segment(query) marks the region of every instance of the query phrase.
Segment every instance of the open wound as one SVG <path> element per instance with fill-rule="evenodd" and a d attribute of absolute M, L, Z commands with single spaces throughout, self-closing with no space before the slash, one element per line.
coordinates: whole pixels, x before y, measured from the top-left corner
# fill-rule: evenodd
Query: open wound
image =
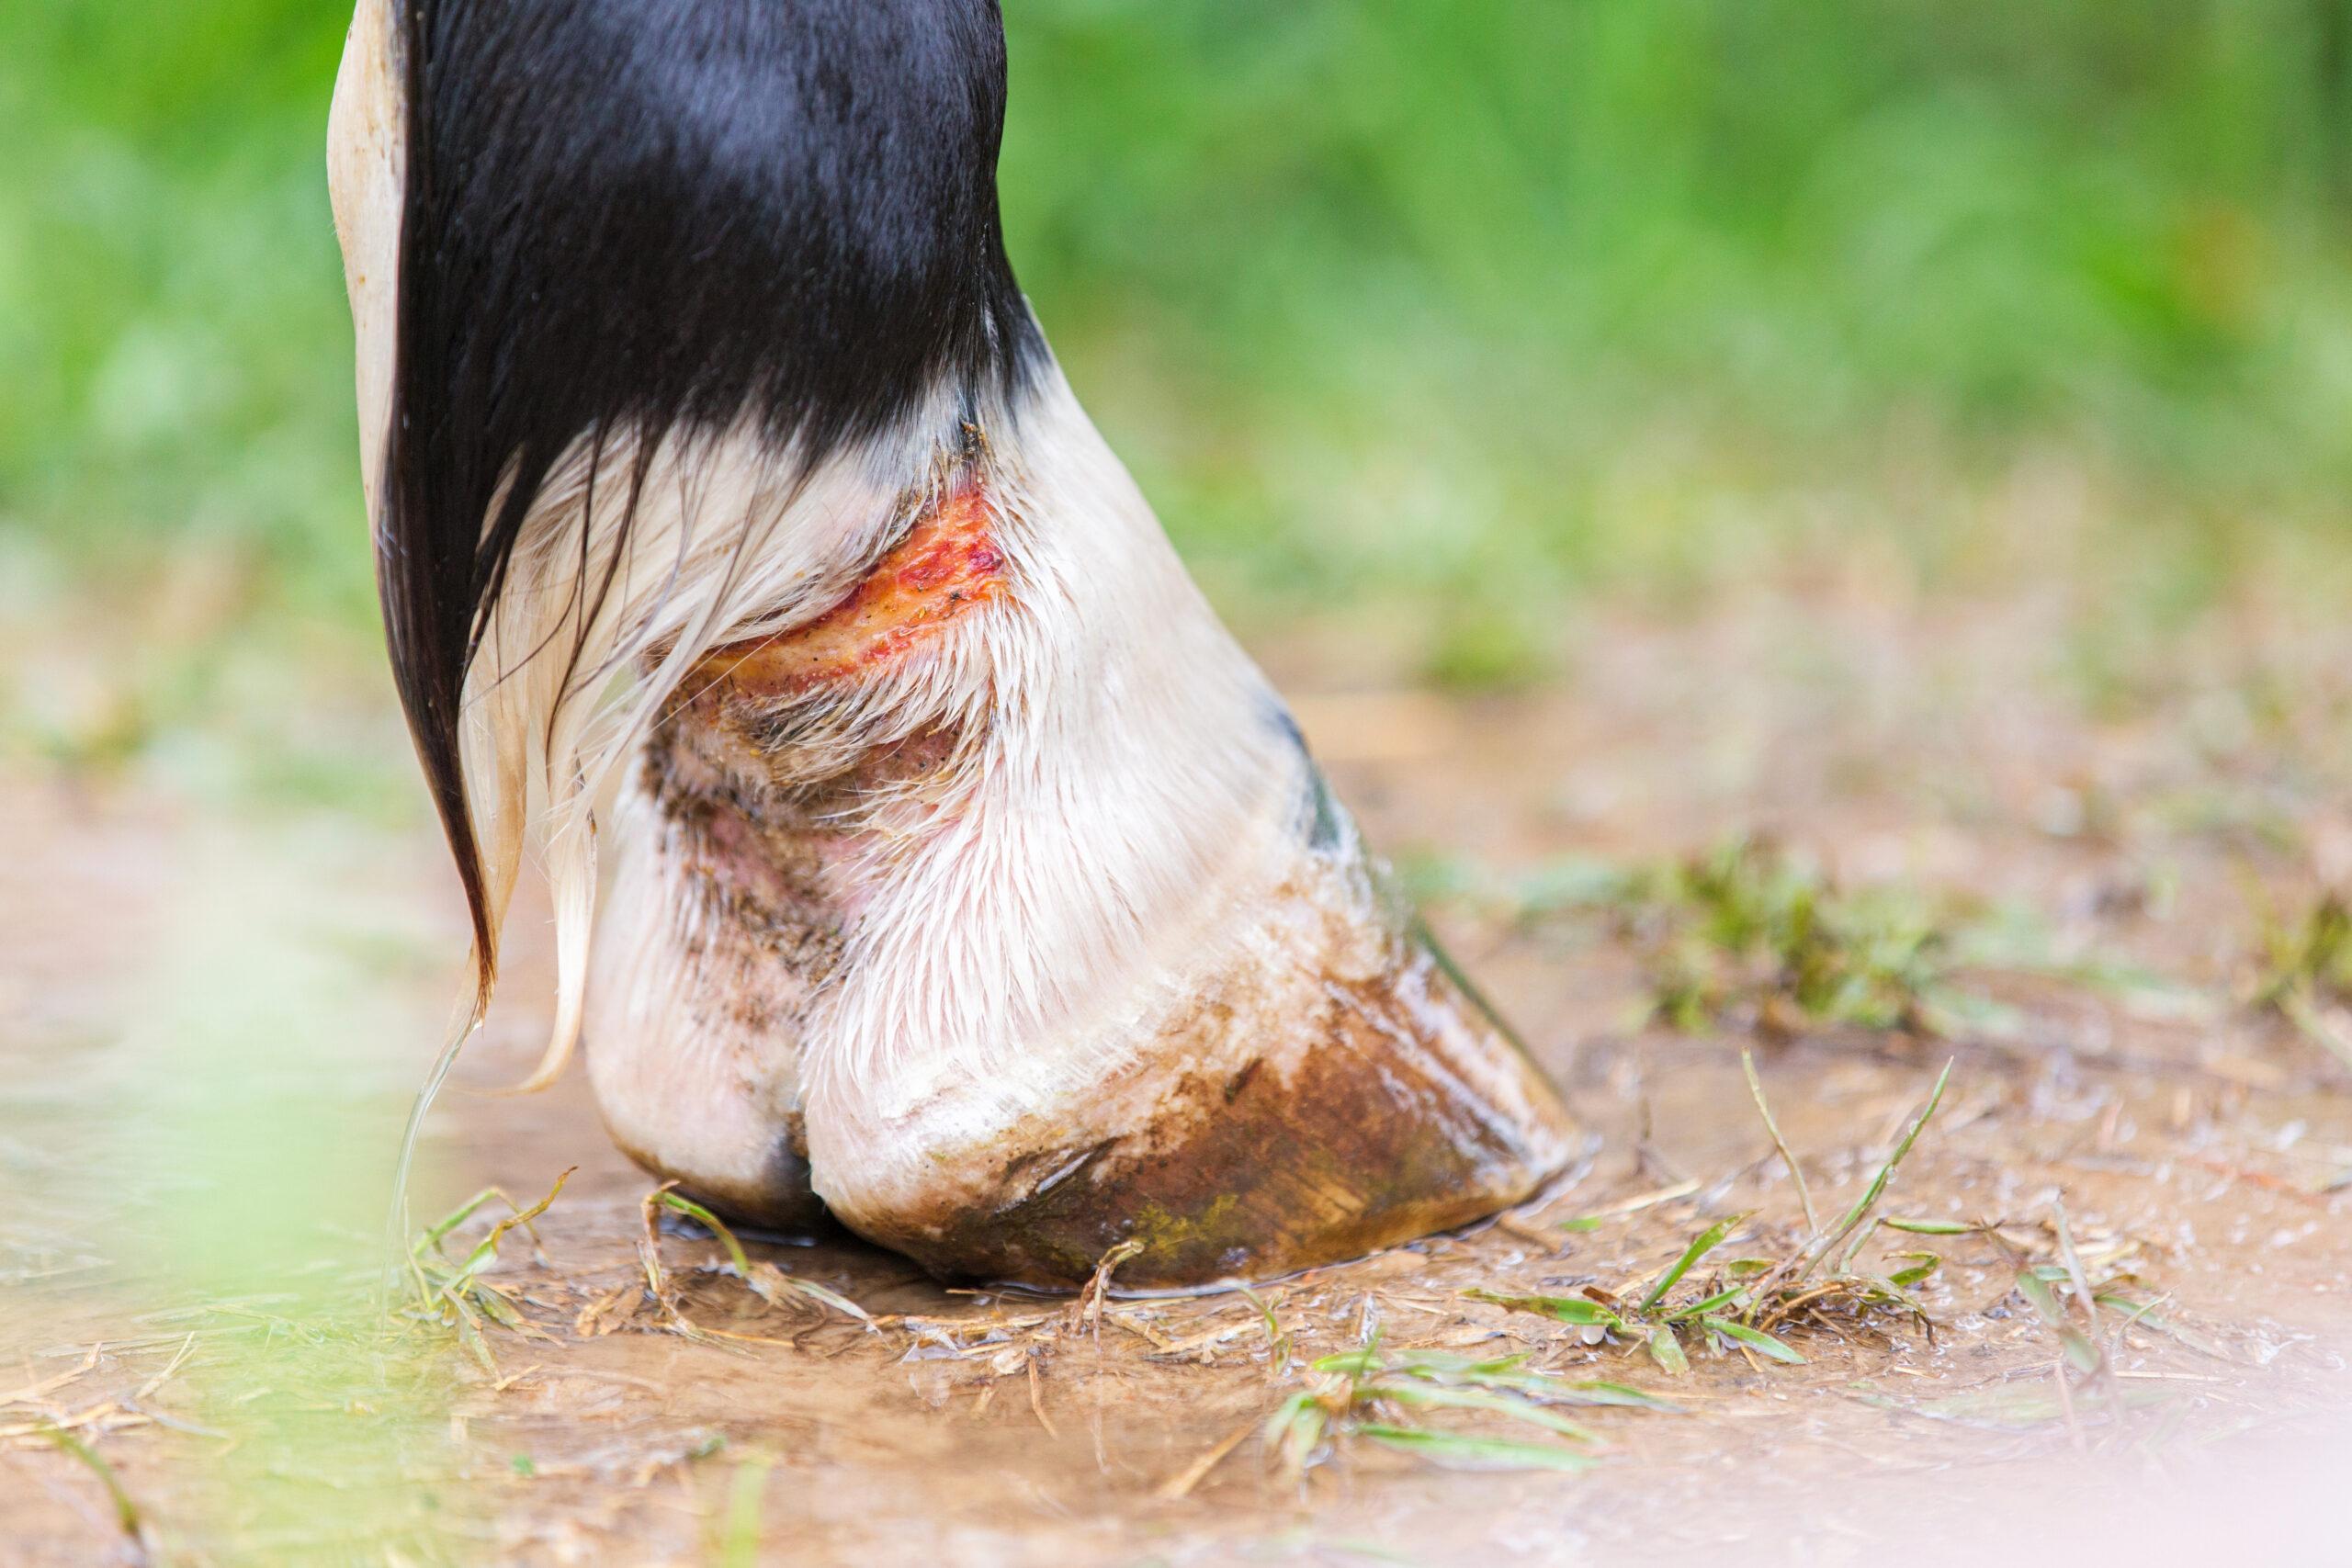
<path fill-rule="evenodd" d="M 785 635 L 719 648 L 701 661 L 700 673 L 707 678 L 727 678 L 746 694 L 782 695 L 800 693 L 888 662 L 1003 592 L 1005 561 L 993 537 L 994 513 L 978 482 L 967 482 L 918 519 L 904 540 L 886 554 L 853 590 L 816 619 Z"/>

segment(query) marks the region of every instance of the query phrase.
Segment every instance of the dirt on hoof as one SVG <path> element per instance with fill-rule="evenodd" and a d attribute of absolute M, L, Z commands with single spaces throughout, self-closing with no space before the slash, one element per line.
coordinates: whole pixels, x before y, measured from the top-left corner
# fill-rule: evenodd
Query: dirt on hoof
<path fill-rule="evenodd" d="M 1983 1561 L 2000 1551 L 2142 1562 L 2326 1561 L 2342 1550 L 2333 1481 L 2352 1435 L 2352 1022 L 2351 816 L 2352 646 L 2214 622 L 2141 667 L 2128 694 L 2085 686 L 2059 616 L 2034 602 L 1883 608 L 1824 594 L 1727 603 L 1702 622 L 1595 618 L 1558 686 L 1458 702 L 1404 688 L 1380 643 L 1333 626 L 1261 649 L 1335 782 L 1423 897 L 1438 932 L 1560 1082 L 1592 1145 L 1557 1186 L 1495 1223 L 1245 1290 L 1166 1298 L 1122 1293 L 1115 1250 L 1078 1297 L 941 1288 L 909 1262 L 838 1235 L 786 1239 L 716 1233 L 611 1148 L 578 1077 L 526 1100 L 469 1093 L 522 1077 L 542 1037 L 547 955 L 517 948 L 495 1018 L 429 1122 L 388 1314 L 376 1307 L 391 1147 L 452 995 L 464 939 L 429 826 L 199 808 L 160 788 L 26 776 L 0 785 L 0 1555 L 12 1562 L 990 1563 L 1463 1562 Z"/>

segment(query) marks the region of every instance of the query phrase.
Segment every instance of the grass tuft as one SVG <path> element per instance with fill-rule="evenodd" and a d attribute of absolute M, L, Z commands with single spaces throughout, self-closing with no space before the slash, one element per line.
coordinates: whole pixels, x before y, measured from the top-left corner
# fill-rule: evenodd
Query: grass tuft
<path fill-rule="evenodd" d="M 1638 951 L 1648 977 L 1643 1021 L 1692 1032 L 1727 1027 L 1782 1036 L 1826 1029 L 1898 1031 L 1928 1038 L 2015 1034 L 2021 1023 L 2015 1010 L 1986 994 L 1980 982 L 1995 975 L 2030 976 L 2130 994 L 2177 989 L 2127 965 L 2063 954 L 2042 925 L 2025 912 L 1892 883 L 1846 888 L 1809 859 L 1763 838 L 1742 838 L 1683 859 L 1621 865 L 1589 860 L 1564 861 L 1508 880 L 1464 863 L 1431 863 L 1414 868 L 1408 882 L 1422 897 L 1465 899 L 1520 931 L 1536 932 L 1598 919 Z"/>
<path fill-rule="evenodd" d="M 501 1189 L 486 1188 L 420 1234 L 412 1246 L 408 1264 L 417 1291 L 416 1314 L 455 1329 L 463 1347 L 489 1372 L 498 1370 L 482 1330 L 486 1321 L 527 1338 L 548 1339 L 553 1337 L 527 1320 L 509 1292 L 482 1277 L 482 1270 L 497 1260 L 503 1240 L 519 1227 L 537 1243 L 533 1223 L 550 1208 L 577 1167 L 560 1175 L 547 1194 L 528 1208 L 519 1208 Z M 447 1238 L 492 1201 L 505 1204 L 509 1211 L 461 1260 L 449 1258 L 446 1250 Z"/>
<path fill-rule="evenodd" d="M 735 1340 L 749 1343 L 771 1343 L 765 1337 L 698 1325 L 686 1316 L 679 1292 L 659 1256 L 659 1216 L 665 1212 L 679 1215 L 707 1230 L 727 1253 L 729 1269 L 760 1299 L 771 1305 L 836 1313 L 873 1328 L 875 1318 L 860 1305 L 825 1286 L 786 1273 L 772 1262 L 752 1259 L 735 1233 L 709 1209 L 674 1190 L 674 1183 L 665 1183 L 647 1195 L 642 1204 L 643 1230 L 639 1247 L 648 1297 L 662 1310 L 668 1328 L 689 1338 Z"/>
<path fill-rule="evenodd" d="M 2256 884 L 2251 888 L 2257 913 L 2257 953 L 2246 998 L 2252 1009 L 2281 1017 L 2348 1071 L 2352 1071 L 2352 1031 L 2340 1021 L 2342 1006 L 2352 998 L 2352 905 L 2333 889 L 2321 895 L 2299 919 L 2284 918 L 2264 890 Z"/>
<path fill-rule="evenodd" d="M 1788 1365 L 1804 1365 L 1807 1358 L 1775 1332 L 1801 1326 L 1841 1333 L 1886 1312 L 1902 1314 L 1931 1334 L 1933 1323 L 1908 1288 L 1928 1279 L 1942 1261 L 1935 1253 L 1902 1252 L 1906 1267 L 1882 1273 L 1859 1269 L 1856 1261 L 1881 1223 L 1876 1213 L 1897 1170 L 1913 1149 L 1943 1100 L 1953 1068 L 1947 1062 L 1926 1100 L 1851 1205 L 1828 1227 L 1809 1219 L 1804 1242 L 1779 1258 L 1736 1258 L 1708 1273 L 1679 1302 L 1675 1291 L 1753 1216 L 1746 1213 L 1721 1219 L 1695 1236 L 1675 1261 L 1636 1295 L 1589 1286 L 1580 1295 L 1510 1294 L 1477 1288 L 1465 1292 L 1470 1298 L 1545 1316 L 1585 1331 L 1589 1338 L 1639 1344 L 1663 1372 L 1679 1377 L 1690 1371 L 1683 1334 L 1695 1334 L 1720 1349 Z M 1796 1170 L 1751 1066 L 1751 1089 L 1777 1148 Z"/>
<path fill-rule="evenodd" d="M 1565 1379 L 1527 1368 L 1524 1355 L 1480 1358 L 1438 1349 L 1385 1350 L 1376 1342 L 1312 1362 L 1313 1384 L 1286 1397 L 1261 1428 L 1261 1440 L 1271 1461 L 1295 1480 L 1349 1438 L 1361 1438 L 1415 1454 L 1446 1468 L 1577 1471 L 1591 1466 L 1599 1436 L 1589 1425 L 1561 1412 L 1577 1408 L 1612 1408 L 1673 1413 L 1676 1404 L 1616 1382 Z M 1530 1439 L 1428 1423 L 1425 1417 L 1436 1413 L 1535 1428 L 1550 1439 Z"/>

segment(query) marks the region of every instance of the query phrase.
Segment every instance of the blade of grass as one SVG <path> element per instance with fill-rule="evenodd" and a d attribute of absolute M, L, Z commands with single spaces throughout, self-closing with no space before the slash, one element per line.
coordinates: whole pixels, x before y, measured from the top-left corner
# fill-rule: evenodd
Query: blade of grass
<path fill-rule="evenodd" d="M 828 1287 L 786 1273 L 772 1263 L 752 1260 L 730 1227 L 705 1206 L 680 1194 L 666 1184 L 648 1195 L 646 1213 L 650 1224 L 655 1208 L 665 1208 L 702 1225 L 723 1247 L 736 1273 L 762 1300 L 782 1306 L 781 1294 L 789 1292 L 874 1327 L 874 1318 L 864 1307 Z"/>
<path fill-rule="evenodd" d="M 1636 1311 L 1645 1314 L 1659 1303 L 1672 1287 L 1681 1280 L 1693 1266 L 1722 1243 L 1735 1227 L 1749 1216 L 1744 1213 L 1725 1218 L 1696 1237 L 1676 1262 L 1668 1269 L 1640 1299 Z"/>
<path fill-rule="evenodd" d="M 1741 1054 L 1744 1070 L 1753 1098 L 1774 1145 L 1790 1175 L 1798 1194 L 1810 1235 L 1819 1231 L 1819 1222 L 1807 1184 L 1798 1161 L 1787 1144 L 1768 1102 L 1754 1060 L 1752 1050 L 1744 1047 Z"/>
<path fill-rule="evenodd" d="M 1612 1203 L 1584 1215 L 1559 1222 L 1560 1228 L 1573 1230 L 1591 1230 L 1606 1220 L 1622 1217 L 1688 1196 L 1699 1190 L 1702 1183 L 1695 1179 L 1688 1179 L 1669 1186 Z"/>
<path fill-rule="evenodd" d="M 1463 1292 L 1469 1298 L 1554 1318 L 1566 1324 L 1623 1331 L 1626 1328 L 1624 1317 L 1601 1303 L 1581 1296 L 1508 1295 L 1477 1287 Z"/>
<path fill-rule="evenodd" d="M 1917 1260 L 1912 1266 L 1896 1271 L 1887 1277 L 1894 1286 L 1906 1288 L 1920 1283 L 1935 1273 L 1940 1268 L 1942 1260 L 1939 1255 L 1922 1253 L 1906 1253 L 1901 1255 Z"/>
<path fill-rule="evenodd" d="M 1578 1396 L 1576 1402 L 1596 1405 L 1634 1408 L 1668 1413 L 1681 1413 L 1683 1406 L 1620 1383 L 1602 1381 L 1569 1382 L 1562 1385 Z"/>
<path fill-rule="evenodd" d="M 134 1542 L 144 1541 L 144 1527 L 141 1514 L 111 1464 L 77 1436 L 51 1424 L 38 1428 L 37 1435 L 88 1469 L 97 1478 L 107 1494 L 119 1529 Z"/>
<path fill-rule="evenodd" d="M 2055 1225 L 2062 1258 L 2070 1282 L 2087 1319 L 2091 1334 L 2096 1337 L 2098 1326 L 2098 1317 L 2094 1294 L 2074 1240 L 2064 1204 L 2062 1201 L 2054 1205 Z"/>
<path fill-rule="evenodd" d="M 1596 1462 L 1590 1456 L 1560 1447 L 1374 1424 L 1358 1427 L 1360 1437 L 1416 1454 L 1447 1468 L 1490 1470 L 1542 1470 L 1569 1472 L 1588 1470 Z"/>
<path fill-rule="evenodd" d="M 2017 1289 L 2059 1337 L 2066 1360 L 2085 1374 L 2098 1371 L 2103 1359 L 2096 1345 L 2072 1324 L 2052 1286 L 2035 1271 L 2028 1269 L 2018 1275 Z"/>
<path fill-rule="evenodd" d="M 1471 1410 L 1504 1416 L 1579 1441 L 1593 1441 L 1592 1430 L 1521 1397 L 1476 1388 L 1457 1387 L 1418 1381 L 1359 1384 L 1353 1392 L 1355 1403 L 1387 1399 L 1396 1404 Z"/>
<path fill-rule="evenodd" d="M 752 1264 L 745 1250 L 731 1230 L 706 1207 L 665 1186 L 653 1192 L 650 1201 L 692 1220 L 707 1230 L 721 1243 L 740 1276 L 748 1280 L 752 1271 Z"/>
<path fill-rule="evenodd" d="M 1571 1405 L 1633 1408 L 1676 1413 L 1681 1408 L 1670 1402 L 1617 1382 L 1595 1380 L 1562 1380 L 1534 1371 L 1509 1370 L 1459 1373 L 1453 1379 L 1482 1387 L 1511 1389 L 1548 1402 Z M 1424 1377 L 1431 1374 L 1408 1367 L 1401 1370 Z"/>
<path fill-rule="evenodd" d="M 1878 1168 L 1866 1190 L 1828 1235 L 1816 1236 L 1804 1250 L 1796 1278 L 1800 1282 L 1808 1278 L 1823 1258 L 1859 1226 L 1880 1201 L 1899 1165 L 1909 1153 L 1939 1104 L 1953 1069 L 1953 1062 L 1948 1059 L 1925 1104 L 1883 1163 Z"/>
<path fill-rule="evenodd" d="M 1515 1352 L 1495 1357 L 1474 1357 L 1433 1349 L 1409 1348 L 1396 1352 L 1396 1366 L 1421 1374 L 1439 1371 L 1481 1376 L 1514 1373 L 1529 1359 L 1526 1352 Z"/>
<path fill-rule="evenodd" d="M 500 1244 L 508 1234 L 517 1227 L 528 1228 L 532 1222 L 545 1213 L 560 1195 L 571 1177 L 578 1169 L 576 1166 L 560 1174 L 548 1192 L 530 1207 L 511 1213 L 495 1224 L 458 1269 L 452 1285 L 461 1285 L 470 1280 L 476 1271 L 497 1257 Z"/>
<path fill-rule="evenodd" d="M 420 1231 L 413 1246 L 413 1252 L 420 1256 L 428 1249 L 437 1247 L 448 1235 L 460 1226 L 483 1206 L 492 1200 L 505 1202 L 511 1210 L 516 1207 L 501 1188 L 492 1186 L 485 1188 L 438 1221 Z"/>
<path fill-rule="evenodd" d="M 1747 1285 L 1736 1286 L 1676 1309 L 1665 1315 L 1664 1322 L 1679 1323 L 1713 1313 L 1725 1307 L 1745 1305 L 1750 1293 Z"/>
<path fill-rule="evenodd" d="M 2118 1333 L 2134 1326 L 2143 1326 L 2173 1338 L 2193 1350 L 2216 1359 L 2231 1362 L 2234 1359 L 2225 1348 L 2210 1337 L 2155 1313 L 2156 1302 L 2141 1303 L 2118 1293 L 2105 1292 L 2097 1298 L 2100 1303 L 2124 1314 L 2118 1325 Z"/>
<path fill-rule="evenodd" d="M 1807 1364 L 1805 1356 L 1770 1334 L 1728 1318 L 1708 1315 L 1700 1319 L 1703 1326 L 1725 1337 L 1776 1360 L 1792 1365 Z"/>
<path fill-rule="evenodd" d="M 1872 1216 L 1855 1231 L 1838 1258 L 1834 1273 L 1839 1277 L 1852 1272 L 1857 1258 L 1863 1248 L 1876 1234 L 1881 1223 L 1877 1216 Z"/>
<path fill-rule="evenodd" d="M 1863 1275 L 1858 1277 L 1863 1287 L 1861 1298 L 1864 1302 L 1875 1304 L 1891 1304 L 1911 1313 L 1917 1318 L 1925 1319 L 1928 1315 L 1923 1305 L 1891 1278 L 1883 1275 Z"/>
<path fill-rule="evenodd" d="M 1317 1393 L 1302 1391 L 1287 1395 L 1261 1429 L 1261 1443 L 1280 1462 L 1283 1470 L 1294 1477 L 1302 1478 L 1329 1431 L 1329 1412 Z"/>
<path fill-rule="evenodd" d="M 754 1453 L 739 1466 L 732 1481 L 723 1530 L 720 1560 L 725 1568 L 757 1568 L 762 1545 L 764 1485 L 774 1461 L 764 1454 Z"/>
<path fill-rule="evenodd" d="M 1437 1381 L 1516 1386 L 1521 1383 L 1544 1384 L 1555 1382 L 1543 1374 L 1521 1371 L 1528 1357 L 1523 1352 L 1497 1357 L 1476 1357 L 1430 1348 L 1408 1348 L 1385 1355 L 1373 1348 L 1360 1348 L 1322 1357 L 1311 1365 L 1317 1371 L 1359 1377 L 1389 1371 Z"/>
<path fill-rule="evenodd" d="M 1291 1339 L 1271 1305 L 1246 1286 L 1241 1286 L 1240 1292 L 1261 1314 L 1268 1337 L 1270 1360 L 1274 1376 L 1278 1378 L 1287 1375 L 1291 1363 L 1292 1347 Z"/>

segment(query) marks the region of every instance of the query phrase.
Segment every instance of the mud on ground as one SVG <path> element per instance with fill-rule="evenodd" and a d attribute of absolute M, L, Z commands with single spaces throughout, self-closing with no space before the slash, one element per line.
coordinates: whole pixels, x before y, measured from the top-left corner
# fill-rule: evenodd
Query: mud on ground
<path fill-rule="evenodd" d="M 2242 605 L 2160 647 L 2103 648 L 2059 602 L 1887 604 L 1826 586 L 1711 604 L 1705 616 L 1591 618 L 1555 682 L 1462 701 L 1413 688 L 1372 639 L 1335 623 L 1262 649 L 1340 789 L 1430 902 L 1434 925 L 1569 1090 L 1594 1145 L 1569 1181 L 1496 1224 L 1239 1293 L 1169 1300 L 949 1292 L 848 1237 L 746 1241 L 747 1281 L 720 1240 L 666 1213 L 648 1281 L 643 1178 L 610 1150 L 579 1080 L 527 1100 L 452 1091 L 424 1141 L 418 1222 L 494 1183 L 526 1205 L 578 1167 L 548 1211 L 453 1286 L 478 1328 L 406 1318 L 382 1337 L 367 1310 L 391 1139 L 437 1032 L 461 936 L 430 833 L 204 808 L 165 789 L 26 773 L 6 783 L 0 900 L 0 1557 L 10 1562 L 1181 1563 L 1257 1562 L 1854 1561 L 2079 1549 L 2129 1561 L 2330 1561 L 2352 1398 L 2340 1351 L 2352 1320 L 2352 1028 L 2326 890 L 2352 879 L 2352 648 Z M 500 1015 L 458 1074 L 475 1090 L 519 1078 L 536 1054 L 545 952 L 517 961 Z M 1849 1247 L 1774 1274 L 1866 1195 L 1950 1064 L 1949 1085 Z M 449 1236 L 445 1284 L 505 1210 L 493 1201 Z M 1746 1052 L 1806 1187 L 1802 1198 L 1745 1077 Z M 1645 1312 L 1652 1284 L 1723 1221 L 1722 1237 Z"/>

